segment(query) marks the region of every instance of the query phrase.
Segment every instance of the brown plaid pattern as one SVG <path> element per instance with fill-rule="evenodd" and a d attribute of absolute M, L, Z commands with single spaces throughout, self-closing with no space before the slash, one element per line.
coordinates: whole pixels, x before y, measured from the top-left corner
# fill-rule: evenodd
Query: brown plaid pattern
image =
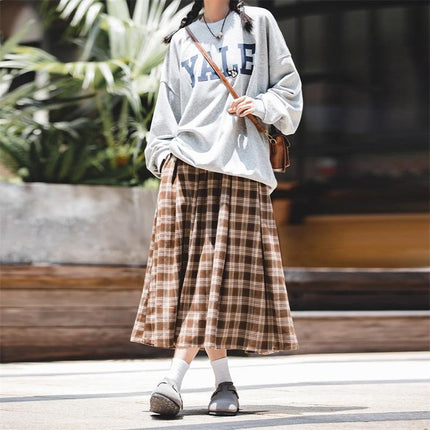
<path fill-rule="evenodd" d="M 264 354 L 299 348 L 291 315 L 280 251 L 278 232 L 273 215 L 268 185 L 250 179 L 197 168 L 170 154 L 163 167 L 143 289 L 130 341 L 164 348 L 187 347 L 239 349 Z"/>

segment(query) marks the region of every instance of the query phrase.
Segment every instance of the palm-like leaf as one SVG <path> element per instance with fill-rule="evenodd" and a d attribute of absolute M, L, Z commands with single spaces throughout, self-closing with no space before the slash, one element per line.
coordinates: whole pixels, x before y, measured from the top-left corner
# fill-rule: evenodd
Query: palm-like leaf
<path fill-rule="evenodd" d="M 17 38 L 5 46 L 0 47 L 0 64 L 6 71 L 0 72 L 0 108 L 0 150 L 25 180 L 38 180 L 87 183 L 138 184 L 140 179 L 150 176 L 145 168 L 143 148 L 148 132 L 148 126 L 153 113 L 155 98 L 159 83 L 160 69 L 167 47 L 161 42 L 164 36 L 179 26 L 180 21 L 189 11 L 191 4 L 179 11 L 180 0 L 174 0 L 165 8 L 166 0 L 137 0 L 131 17 L 126 0 L 60 0 L 57 10 L 80 35 L 79 43 L 83 49 L 79 61 L 63 62 L 41 49 L 16 45 Z M 92 145 L 82 145 L 87 130 L 77 123 L 63 121 L 49 124 L 48 128 L 34 122 L 32 115 L 35 110 L 43 108 L 52 110 L 67 106 L 83 98 L 91 98 L 84 105 L 96 107 L 98 112 L 98 124 L 103 125 L 97 134 L 104 137 L 105 148 L 97 148 Z M 15 73 L 49 72 L 50 80 L 44 88 L 40 88 L 34 83 L 24 85 L 16 90 L 7 92 Z M 40 100 L 33 95 L 40 90 L 50 95 Z"/>
<path fill-rule="evenodd" d="M 130 66 L 132 79 L 150 74 L 151 70 L 160 65 L 163 60 L 167 47 L 160 42 L 165 35 L 178 27 L 181 20 L 191 8 L 191 4 L 179 10 L 180 0 L 174 0 L 165 8 L 166 0 L 137 0 L 132 19 L 130 16 L 126 0 L 106 0 L 107 14 L 104 10 L 104 6 L 101 2 L 93 0 L 61 0 L 58 9 L 65 18 L 73 17 L 71 25 L 77 28 L 83 27 L 86 35 L 91 28 L 94 36 L 99 31 L 105 32 L 109 38 L 109 58 L 114 59 L 120 59 Z M 91 20 L 91 26 L 85 26 L 88 17 L 81 11 L 97 6 L 99 12 Z M 93 45 L 94 40 L 88 40 L 88 44 Z M 146 86 L 154 91 L 154 87 Z"/>
<path fill-rule="evenodd" d="M 163 35 L 177 27 L 181 18 L 188 12 L 190 5 L 177 12 L 181 1 L 175 0 L 164 10 L 165 0 L 137 0 L 132 20 L 129 14 L 126 0 L 107 0 L 107 13 L 102 12 L 103 4 L 94 0 L 61 0 L 58 6 L 61 16 L 68 18 L 72 17 L 71 26 L 87 25 L 88 15 L 91 8 L 97 8 L 99 12 L 92 22 L 93 27 L 91 35 L 84 47 L 85 57 L 89 45 L 94 46 L 94 39 L 100 30 L 109 36 L 109 59 L 104 61 L 82 61 L 63 63 L 50 54 L 38 48 L 26 47 L 18 47 L 5 56 L 5 60 L 0 62 L 0 67 L 20 69 L 23 74 L 29 71 L 43 71 L 51 74 L 68 75 L 81 81 L 83 89 L 104 89 L 113 94 L 120 94 L 128 98 L 135 114 L 139 117 L 141 112 L 140 95 L 156 93 L 159 81 L 160 65 L 163 60 L 167 48 L 161 41 Z"/>
<path fill-rule="evenodd" d="M 14 49 L 14 52 L 6 55 L 5 60 L 0 62 L 0 67 L 19 69 L 21 73 L 34 72 L 47 72 L 54 75 L 70 75 L 74 78 L 80 80 L 84 89 L 93 88 L 99 88 L 102 83 L 109 91 L 113 91 L 115 79 L 114 74 L 120 70 L 130 75 L 129 67 L 119 60 L 114 59 L 101 62 L 88 62 L 82 61 L 63 63 L 47 52 L 38 48 L 25 46 L 21 46 Z"/>
<path fill-rule="evenodd" d="M 81 35 L 85 36 L 91 28 L 93 28 L 104 9 L 103 3 L 97 0 L 61 0 L 58 5 L 57 10 L 60 12 L 60 16 L 65 19 L 72 18 L 71 23 L 72 27 L 81 27 Z"/>

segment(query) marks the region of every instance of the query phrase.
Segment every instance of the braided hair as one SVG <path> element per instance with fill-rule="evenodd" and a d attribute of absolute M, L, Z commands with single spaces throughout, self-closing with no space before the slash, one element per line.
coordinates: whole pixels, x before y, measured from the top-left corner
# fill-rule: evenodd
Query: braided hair
<path fill-rule="evenodd" d="M 164 37 L 162 41 L 167 44 L 170 43 L 172 36 L 178 31 L 182 28 L 190 24 L 198 18 L 198 15 L 204 5 L 204 0 L 195 0 L 193 6 L 189 12 L 181 21 L 179 28 L 168 35 Z M 229 0 L 229 5 L 230 11 L 233 11 L 240 15 L 243 27 L 246 31 L 251 32 L 253 28 L 252 18 L 244 12 L 244 8 L 245 2 L 242 0 Z"/>

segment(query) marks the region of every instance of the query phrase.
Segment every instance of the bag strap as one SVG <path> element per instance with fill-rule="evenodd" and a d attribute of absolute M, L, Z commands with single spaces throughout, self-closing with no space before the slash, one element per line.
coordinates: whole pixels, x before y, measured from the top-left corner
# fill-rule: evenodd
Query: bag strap
<path fill-rule="evenodd" d="M 200 51 L 226 86 L 232 95 L 234 99 L 238 98 L 239 96 L 215 63 L 198 41 L 188 26 L 184 27 Z M 251 113 L 246 116 L 252 121 L 259 131 L 265 134 L 269 139 L 274 139 L 265 128 L 261 124 Z"/>

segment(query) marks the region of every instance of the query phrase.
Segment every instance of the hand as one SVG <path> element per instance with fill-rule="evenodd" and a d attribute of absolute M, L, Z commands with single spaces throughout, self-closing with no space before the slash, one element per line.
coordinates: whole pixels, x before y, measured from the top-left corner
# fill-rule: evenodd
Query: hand
<path fill-rule="evenodd" d="M 254 99 L 248 96 L 241 96 L 233 101 L 230 107 L 227 111 L 230 113 L 234 114 L 234 113 L 241 117 L 243 117 L 253 113 L 255 109 Z"/>

